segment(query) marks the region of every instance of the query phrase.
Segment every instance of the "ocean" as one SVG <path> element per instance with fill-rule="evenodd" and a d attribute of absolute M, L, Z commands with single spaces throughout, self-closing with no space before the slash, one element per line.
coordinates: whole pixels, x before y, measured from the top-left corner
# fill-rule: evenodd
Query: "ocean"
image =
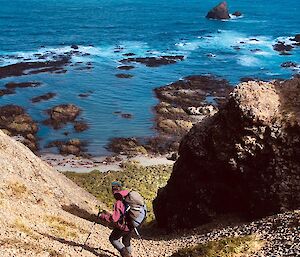
<path fill-rule="evenodd" d="M 38 60 L 39 54 L 52 53 L 58 54 L 72 51 L 71 45 L 77 45 L 82 55 L 72 57 L 72 66 L 67 66 L 67 73 L 42 73 L 0 79 L 0 89 L 8 82 L 38 81 L 42 83 L 41 87 L 17 89 L 15 94 L 1 96 L 0 105 L 15 104 L 22 105 L 39 124 L 38 134 L 42 151 L 49 151 L 43 147 L 51 141 L 77 138 L 88 141 L 88 152 L 95 155 L 104 155 L 108 153 L 105 147 L 111 137 L 142 137 L 155 135 L 153 107 L 157 102 L 152 89 L 167 84 L 189 75 L 211 74 L 227 79 L 234 86 L 244 77 L 252 77 L 268 80 L 280 78 L 289 78 L 294 74 L 299 72 L 299 68 L 282 68 L 281 63 L 289 61 L 300 63 L 300 47 L 293 48 L 290 55 L 281 55 L 272 48 L 277 41 L 289 42 L 289 38 L 293 37 L 300 32 L 300 1 L 260 0 L 227 1 L 231 13 L 238 10 L 242 12 L 243 16 L 227 21 L 213 21 L 205 18 L 207 12 L 219 1 L 173 0 L 164 1 L 128 0 L 38 0 L 0 0 L 0 66 L 26 61 Z M 45 110 L 61 103 L 72 103 L 83 109 L 79 118 L 89 124 L 89 129 L 80 133 L 75 132 L 72 126 L 68 125 L 58 130 L 42 124 L 47 117 Z M 126 53 L 134 53 L 136 57 L 171 55 L 184 55 L 185 59 L 174 64 L 157 67 L 148 67 L 142 64 L 133 64 L 134 70 L 122 71 L 117 68 Z M 53 99 L 33 104 L 30 99 L 48 92 L 53 92 L 57 94 Z M 115 76 L 120 73 L 131 74 L 133 78 L 119 78 Z M 131 119 L 122 118 L 119 112 L 131 114 Z M 92 65 L 91 69 L 79 68 L 85 64 Z M 88 92 L 88 97 L 78 97 Z"/>

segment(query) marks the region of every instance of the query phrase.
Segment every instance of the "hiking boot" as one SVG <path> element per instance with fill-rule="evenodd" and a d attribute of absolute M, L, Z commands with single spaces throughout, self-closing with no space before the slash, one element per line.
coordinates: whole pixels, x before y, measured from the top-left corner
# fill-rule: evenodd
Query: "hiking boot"
<path fill-rule="evenodd" d="M 120 252 L 122 257 L 132 257 L 130 253 L 129 253 L 125 247 L 123 249 L 122 248 Z"/>

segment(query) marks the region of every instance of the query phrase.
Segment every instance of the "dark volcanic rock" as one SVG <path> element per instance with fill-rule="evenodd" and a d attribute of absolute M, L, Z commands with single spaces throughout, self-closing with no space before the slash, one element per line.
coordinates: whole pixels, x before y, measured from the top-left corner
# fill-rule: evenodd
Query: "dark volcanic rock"
<path fill-rule="evenodd" d="M 116 67 L 121 70 L 130 70 L 136 68 L 134 66 L 128 65 L 125 65 L 121 66 Z"/>
<path fill-rule="evenodd" d="M 13 89 L 0 89 L 0 97 L 4 95 L 11 94 L 15 94 L 15 90 Z"/>
<path fill-rule="evenodd" d="M 27 146 L 33 151 L 37 151 L 37 143 L 36 134 L 38 130 L 38 126 L 33 120 L 25 111 L 21 106 L 13 105 L 6 105 L 0 107 L 0 129 L 6 130 L 10 136 L 21 136 L 23 137 L 19 140 Z"/>
<path fill-rule="evenodd" d="M 240 11 L 235 11 L 232 15 L 237 16 L 235 17 L 239 17 L 243 15 L 242 14 Z"/>
<path fill-rule="evenodd" d="M 294 68 L 298 66 L 297 63 L 289 61 L 287 62 L 285 62 L 281 64 L 281 67 L 288 68 Z"/>
<path fill-rule="evenodd" d="M 158 225 L 169 229 L 188 227 L 194 227 L 207 222 L 217 215 L 227 213 L 238 213 L 245 217 L 254 218 L 300 207 L 300 108 L 300 78 L 291 80 L 271 83 L 250 81 L 246 83 L 242 83 L 235 89 L 226 105 L 214 116 L 199 124 L 195 125 L 181 142 L 178 161 L 175 163 L 172 175 L 166 187 L 160 190 L 154 202 L 154 209 Z"/>
<path fill-rule="evenodd" d="M 48 92 L 48 93 L 35 97 L 34 97 L 30 100 L 34 103 L 36 103 L 42 101 L 46 101 L 50 99 L 51 99 L 56 96 L 56 93 L 54 93 Z"/>
<path fill-rule="evenodd" d="M 47 111 L 50 117 L 48 120 L 44 121 L 44 123 L 48 125 L 52 125 L 55 129 L 57 129 L 61 127 L 65 124 L 69 122 L 73 122 L 79 114 L 80 112 L 80 108 L 72 104 L 63 104 L 54 107 L 51 109 Z"/>
<path fill-rule="evenodd" d="M 274 45 L 273 44 L 273 48 L 275 51 L 282 52 L 290 51 L 294 48 L 293 47 L 292 45 L 287 45 L 283 42 L 280 42 L 279 40 L 279 42 Z"/>
<path fill-rule="evenodd" d="M 227 4 L 224 0 L 224 2 L 221 2 L 220 4 L 216 6 L 211 10 L 210 10 L 206 16 L 206 18 L 213 19 L 219 19 L 217 20 L 224 19 L 230 19 L 229 13 L 228 10 Z"/>
<path fill-rule="evenodd" d="M 131 56 L 135 56 L 135 54 L 133 53 L 126 53 L 124 54 L 123 55 L 123 56 L 127 56 L 127 57 Z"/>
<path fill-rule="evenodd" d="M 41 85 L 41 83 L 39 82 L 23 82 L 17 83 L 12 82 L 8 83 L 4 86 L 8 89 L 22 88 L 33 87 L 37 87 Z"/>
<path fill-rule="evenodd" d="M 169 56 L 151 57 L 145 57 L 129 58 L 121 60 L 120 62 L 125 63 L 129 63 L 133 62 L 145 64 L 148 67 L 157 67 L 163 65 L 173 64 L 177 62 L 178 61 L 182 61 L 184 58 L 184 56 L 180 55 L 176 56 Z"/>
<path fill-rule="evenodd" d="M 66 65 L 70 62 L 70 57 L 63 57 L 63 58 L 56 60 L 52 61 L 38 62 L 22 62 L 5 66 L 1 67 L 0 68 L 0 79 L 3 78 L 13 76 L 17 76 L 26 75 L 26 71 L 31 70 L 35 70 L 37 71 L 44 68 L 61 68 Z M 34 71 L 29 71 L 32 72 Z"/>
<path fill-rule="evenodd" d="M 298 35 L 294 35 L 296 36 L 290 40 L 295 41 L 299 43 L 300 43 L 300 34 L 296 34 Z"/>
<path fill-rule="evenodd" d="M 71 48 L 76 50 L 79 49 L 78 45 L 71 45 Z"/>
<path fill-rule="evenodd" d="M 119 78 L 131 78 L 134 76 L 130 74 L 126 74 L 120 73 L 122 74 L 116 74 L 115 76 Z"/>

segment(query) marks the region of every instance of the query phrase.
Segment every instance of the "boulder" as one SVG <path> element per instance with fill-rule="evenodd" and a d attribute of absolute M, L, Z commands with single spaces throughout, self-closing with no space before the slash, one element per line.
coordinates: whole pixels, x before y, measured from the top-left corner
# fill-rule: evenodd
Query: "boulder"
<path fill-rule="evenodd" d="M 226 19 L 230 19 L 230 16 L 228 10 L 227 4 L 224 0 L 224 2 L 222 2 L 216 6 L 211 10 L 207 13 L 206 18 L 213 19 L 219 19 L 217 20 Z"/>
<path fill-rule="evenodd" d="M 252 219 L 300 207 L 300 108 L 300 78 L 295 77 L 293 80 L 266 82 L 250 81 L 239 84 L 230 97 L 226 105 L 220 109 L 218 113 L 202 122 L 195 125 L 181 142 L 179 150 L 179 158 L 175 164 L 171 177 L 166 186 L 160 190 L 153 204 L 157 222 L 160 227 L 171 229 L 195 227 L 210 221 L 216 216 L 231 213 L 235 213 L 244 218 Z"/>

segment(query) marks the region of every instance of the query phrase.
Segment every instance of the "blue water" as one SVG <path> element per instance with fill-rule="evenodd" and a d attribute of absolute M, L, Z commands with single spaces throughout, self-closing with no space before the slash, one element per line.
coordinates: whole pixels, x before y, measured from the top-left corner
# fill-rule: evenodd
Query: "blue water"
<path fill-rule="evenodd" d="M 166 1 L 126 0 L 42 0 L 0 0 L 0 66 L 21 61 L 11 55 L 32 59 L 34 54 L 50 50 L 57 53 L 69 51 L 72 44 L 80 45 L 79 51 L 92 54 L 84 57 L 73 57 L 72 62 L 93 62 L 93 70 L 80 70 L 70 66 L 66 74 L 39 74 L 30 76 L 12 77 L 0 80 L 0 87 L 11 81 L 41 81 L 43 85 L 37 88 L 18 89 L 16 95 L 7 95 L 0 98 L 0 104 L 16 103 L 22 105 L 38 122 L 46 119 L 45 109 L 61 103 L 74 103 L 82 108 L 81 118 L 89 123 L 90 129 L 82 133 L 74 133 L 72 126 L 67 126 L 60 130 L 54 130 L 41 124 L 39 132 L 42 147 L 49 141 L 76 137 L 89 141 L 89 152 L 95 154 L 106 154 L 105 146 L 109 138 L 117 136 L 146 136 L 155 134 L 153 128 L 153 106 L 157 103 L 152 90 L 156 87 L 166 84 L 191 74 L 212 74 L 226 78 L 234 85 L 243 77 L 258 77 L 263 79 L 288 78 L 299 70 L 285 69 L 280 67 L 281 63 L 287 61 L 300 62 L 300 48 L 295 48 L 290 56 L 281 56 L 271 48 L 277 40 L 286 40 L 300 32 L 299 0 L 289 0 L 288 3 L 281 0 L 259 0 L 227 1 L 231 12 L 238 10 L 245 14 L 241 18 L 228 21 L 213 21 L 205 19 L 206 12 L 219 1 L 171 0 Z M 135 64 L 136 68 L 129 71 L 119 71 L 116 67 L 120 65 L 118 61 L 124 58 L 122 54 L 132 52 L 141 57 L 165 54 L 184 54 L 185 60 L 176 64 L 154 68 Z M 29 99 L 47 92 L 55 92 L 58 96 L 49 101 L 32 104 Z M 130 79 L 119 79 L 114 76 L 118 73 L 128 73 L 135 76 Z M 124 119 L 112 112 L 132 113 L 133 119 Z M 94 92 L 87 98 L 81 98 L 77 95 L 90 90 Z M 119 53 L 115 52 L 117 46 L 121 46 L 125 49 Z M 66 131 L 72 132 L 67 137 L 62 134 Z M 239 46 L 241 50 L 235 50 L 232 46 Z M 250 51 L 256 49 L 262 50 L 257 52 Z M 254 38 L 259 41 L 250 40 Z"/>

